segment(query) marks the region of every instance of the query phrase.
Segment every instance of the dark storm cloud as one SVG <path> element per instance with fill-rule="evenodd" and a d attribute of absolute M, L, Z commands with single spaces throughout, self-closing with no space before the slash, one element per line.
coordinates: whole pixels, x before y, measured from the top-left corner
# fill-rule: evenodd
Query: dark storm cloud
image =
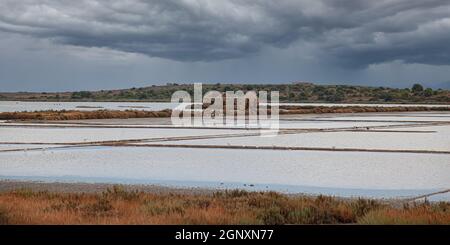
<path fill-rule="evenodd" d="M 437 65 L 450 65 L 450 2 L 446 0 L 342 0 L 256 1 L 244 0 L 216 1 L 186 0 L 182 1 L 168 0 L 89 1 L 49 0 L 0 0 L 0 30 L 51 40 L 56 43 L 86 47 L 99 47 L 180 61 L 210 61 L 244 57 L 255 54 L 268 47 L 284 48 L 295 45 L 300 47 L 295 51 L 302 55 L 302 43 L 316 46 L 322 58 L 350 67 L 362 67 L 372 64 L 400 60 L 406 63 L 417 63 Z"/>

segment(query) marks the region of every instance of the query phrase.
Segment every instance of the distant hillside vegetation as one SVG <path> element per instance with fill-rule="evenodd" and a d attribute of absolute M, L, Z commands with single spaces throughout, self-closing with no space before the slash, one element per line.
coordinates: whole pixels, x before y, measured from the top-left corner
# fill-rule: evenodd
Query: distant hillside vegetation
<path fill-rule="evenodd" d="M 450 91 L 441 89 L 435 90 L 428 88 L 424 88 L 421 84 L 416 84 L 412 87 L 403 89 L 383 87 L 373 87 L 342 85 L 318 85 L 310 83 L 274 84 L 203 84 L 203 91 L 215 90 L 223 92 L 240 90 L 247 91 L 251 90 L 260 91 L 280 91 L 280 102 L 322 102 L 355 103 L 450 103 Z M 116 90 L 86 91 L 54 93 L 29 93 L 25 92 L 13 93 L 0 93 L 0 100 L 44 101 L 143 101 L 166 102 L 170 101 L 172 93 L 178 90 L 185 90 L 193 94 L 193 84 L 185 84 L 167 83 L 169 84 L 158 86 L 155 85 L 147 87 Z"/>

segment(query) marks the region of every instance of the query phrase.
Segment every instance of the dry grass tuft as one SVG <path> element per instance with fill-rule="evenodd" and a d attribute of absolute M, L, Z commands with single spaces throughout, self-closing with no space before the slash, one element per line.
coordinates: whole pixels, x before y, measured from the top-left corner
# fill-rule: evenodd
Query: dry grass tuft
<path fill-rule="evenodd" d="M 431 205 L 430 203 L 416 204 L 411 207 L 406 205 L 403 209 L 392 209 L 386 208 L 374 210 L 369 212 L 358 220 L 358 223 L 363 224 L 401 224 L 406 225 L 429 224 L 450 224 L 450 203 L 443 202 Z"/>

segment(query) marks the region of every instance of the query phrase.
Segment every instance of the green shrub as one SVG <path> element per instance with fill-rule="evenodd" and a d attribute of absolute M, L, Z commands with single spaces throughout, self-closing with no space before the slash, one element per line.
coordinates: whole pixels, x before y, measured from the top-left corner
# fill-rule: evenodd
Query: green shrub
<path fill-rule="evenodd" d="M 375 209 L 379 209 L 381 205 L 380 203 L 374 200 L 368 199 L 364 199 L 358 198 L 357 200 L 351 203 L 351 205 L 350 205 L 352 209 L 354 214 L 359 217 L 362 216 L 363 216 L 370 211 Z"/>
<path fill-rule="evenodd" d="M 268 225 L 276 225 L 285 224 L 285 219 L 281 212 L 280 208 L 276 207 L 271 207 L 271 208 L 264 210 L 257 218 L 262 221 L 263 224 Z"/>
<path fill-rule="evenodd" d="M 141 192 L 137 191 L 138 190 L 130 191 L 126 191 L 123 186 L 119 185 L 115 185 L 111 188 L 106 188 L 108 189 L 104 192 L 102 194 L 104 198 L 120 199 L 129 201 L 138 199 L 140 196 Z"/>
<path fill-rule="evenodd" d="M 178 202 L 167 202 L 153 201 L 149 201 L 144 204 L 144 210 L 151 215 L 155 216 L 157 215 L 161 215 L 178 214 L 182 215 L 185 213 L 183 204 Z"/>

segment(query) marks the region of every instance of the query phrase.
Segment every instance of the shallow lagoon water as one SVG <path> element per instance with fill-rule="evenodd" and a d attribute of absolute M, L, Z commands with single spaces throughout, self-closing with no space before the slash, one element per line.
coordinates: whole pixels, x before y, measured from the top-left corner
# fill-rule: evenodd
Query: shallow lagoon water
<path fill-rule="evenodd" d="M 51 145 L 44 144 L 35 147 L 49 147 L 45 150 L 6 152 L 0 152 L 0 179 L 15 179 L 22 180 L 99 182 L 114 183 L 155 184 L 181 187 L 240 188 L 252 190 L 271 190 L 293 193 L 327 194 L 341 196 L 390 197 L 414 196 L 450 188 L 450 154 L 423 154 L 401 153 L 298 151 L 226 149 L 212 149 L 125 147 L 77 147 L 53 149 Z M 397 125 L 393 128 L 386 127 L 381 129 L 400 131 L 430 131 L 425 133 L 405 132 L 309 132 L 271 137 L 245 136 L 250 130 L 143 128 L 98 128 L 88 127 L 80 128 L 75 125 L 34 125 L 0 125 L 0 150 L 30 148 L 34 145 L 11 145 L 12 142 L 62 143 L 110 140 L 139 139 L 186 136 L 242 134 L 242 138 L 226 138 L 176 141 L 174 144 L 296 146 L 377 149 L 450 150 L 450 125 L 435 126 L 426 124 L 432 121 L 450 121 L 449 113 L 414 113 L 387 114 L 307 115 L 288 116 L 297 120 L 281 121 L 281 128 L 313 129 L 371 127 Z M 113 126 L 133 126 L 131 119 L 121 123 L 117 121 L 109 121 Z M 437 200 L 450 200 L 449 193 L 430 198 Z"/>
<path fill-rule="evenodd" d="M 179 104 L 167 102 L 39 102 L 17 101 L 0 101 L 0 112 L 34 111 L 49 110 L 97 110 L 101 109 L 118 110 L 128 110 L 132 109 L 139 110 L 156 110 L 173 109 Z M 407 107 L 410 106 L 418 106 L 416 105 L 408 105 L 386 104 L 340 104 L 318 103 L 280 103 L 280 105 L 309 106 L 378 106 L 382 107 L 403 106 Z M 419 105 L 426 107 L 444 107 L 449 105 Z"/>
<path fill-rule="evenodd" d="M 336 190 L 342 189 L 343 193 L 366 196 L 373 191 L 380 193 L 386 189 L 390 196 L 398 190 L 397 194 L 401 196 L 408 192 L 426 191 L 444 189 L 450 187 L 450 156 L 434 154 L 370 153 L 281 151 L 216 149 L 213 151 L 206 149 L 141 148 L 125 147 L 98 147 L 92 148 L 65 149 L 29 152 L 9 152 L 0 154 L 1 174 L 2 178 L 17 176 L 39 180 L 39 176 L 54 180 L 67 178 L 99 180 L 107 179 L 112 183 L 120 183 L 126 180 L 142 183 L 156 182 L 161 184 L 186 183 L 198 182 L 213 187 L 221 184 L 244 183 L 268 187 L 266 189 L 277 189 L 281 186 L 289 186 L 293 190 L 300 190 L 302 186 L 334 189 L 337 196 L 340 193 Z M 352 188 L 360 191 L 351 192 Z"/>
<path fill-rule="evenodd" d="M 385 122 L 391 121 L 402 122 L 400 121 L 427 122 L 441 122 L 450 121 L 450 117 L 444 117 L 444 115 L 446 116 L 450 116 L 450 114 L 439 114 L 439 116 L 425 115 L 419 117 L 413 115 L 409 116 L 405 116 L 408 114 L 406 114 L 402 116 L 379 116 L 375 115 L 371 116 L 359 116 L 355 115 L 351 116 L 345 115 L 347 116 L 337 116 L 331 117 L 329 118 L 325 116 L 320 119 L 331 119 L 335 121 L 341 120 L 348 121 L 346 120 L 363 121 L 387 121 Z"/>
<path fill-rule="evenodd" d="M 337 106 L 341 107 L 356 106 L 366 106 L 387 107 L 414 107 L 418 106 L 423 107 L 446 107 L 450 106 L 450 105 L 440 104 L 442 105 L 436 104 L 378 104 L 358 103 L 279 103 L 279 105 L 300 106 Z"/>
<path fill-rule="evenodd" d="M 148 128 L 67 128 L 49 128 L 17 127 L 0 127 L 0 142 L 6 142 L 13 143 L 18 142 L 33 143 L 37 142 L 50 143 L 63 143 L 84 142 L 101 141 L 135 139 L 143 139 L 169 137 L 187 136 L 210 135 L 231 134 L 248 132 L 245 130 L 231 130 L 209 129 L 184 129 L 178 128 L 170 129 L 164 128 L 160 129 Z"/>
<path fill-rule="evenodd" d="M 326 120 L 330 120 L 334 121 L 339 120 L 350 120 L 348 121 L 357 120 L 366 121 L 381 120 L 384 118 L 389 120 L 392 119 L 398 120 L 397 119 L 414 117 L 419 120 L 424 119 L 442 118 L 447 121 L 450 120 L 450 111 L 419 111 L 415 112 L 387 112 L 389 113 L 381 112 L 357 113 L 339 113 L 305 114 L 288 114 L 280 115 L 280 119 L 299 119 Z"/>
<path fill-rule="evenodd" d="M 412 123 L 404 122 L 397 123 L 385 122 L 356 122 L 340 121 L 342 122 L 336 121 L 321 121 L 317 120 L 317 121 L 312 120 L 298 121 L 289 121 L 280 121 L 280 129 L 320 129 L 343 128 L 366 127 L 367 127 L 390 126 L 388 125 L 402 126 L 402 125 L 406 126 Z"/>
<path fill-rule="evenodd" d="M 205 145 L 248 146 L 265 146 L 298 147 L 351 148 L 374 149 L 399 150 L 418 150 L 441 151 L 450 151 L 450 126 L 433 126 L 435 127 L 399 128 L 392 129 L 390 130 L 402 131 L 406 132 L 370 132 L 370 130 L 358 132 L 349 131 L 333 132 L 308 132 L 295 134 L 279 135 L 272 137 L 262 137 L 256 136 L 235 138 L 215 139 L 208 139 L 188 140 L 173 142 L 160 142 L 164 144 Z M 416 130 L 422 132 L 407 132 L 408 130 Z"/>
<path fill-rule="evenodd" d="M 342 197 L 351 197 L 355 198 L 359 197 L 388 199 L 389 198 L 410 198 L 444 190 L 442 189 L 419 189 L 415 190 L 407 189 L 380 189 L 334 188 L 307 186 L 299 186 L 272 184 L 252 184 L 240 182 L 220 182 L 222 183 L 212 182 L 184 181 L 154 180 L 144 179 L 133 179 L 89 178 L 77 176 L 48 177 L 42 176 L 0 176 L 2 178 L 7 180 L 28 181 L 44 183 L 100 183 L 98 184 L 111 183 L 129 185 L 153 185 L 176 188 L 186 188 L 199 189 L 197 188 L 216 190 L 229 190 L 238 189 L 250 191 L 274 191 L 289 194 L 298 194 L 315 195 L 319 194 Z M 432 201 L 450 201 L 450 193 L 445 193 L 428 197 L 427 200 Z"/>
<path fill-rule="evenodd" d="M 10 112 L 31 111 L 54 110 L 88 110 L 86 111 L 106 109 L 111 110 L 128 110 L 132 109 L 139 110 L 156 110 L 173 109 L 178 104 L 159 102 L 37 102 L 15 101 L 0 101 L 0 112 Z"/>

